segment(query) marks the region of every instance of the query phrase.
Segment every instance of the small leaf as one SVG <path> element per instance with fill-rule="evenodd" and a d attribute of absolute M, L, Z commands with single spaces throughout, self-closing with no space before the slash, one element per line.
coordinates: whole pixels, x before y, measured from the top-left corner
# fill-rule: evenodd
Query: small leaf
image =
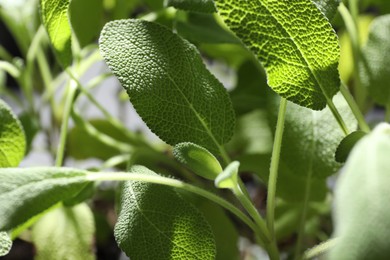
<path fill-rule="evenodd" d="M 17 118 L 6 103 L 0 99 L 0 163 L 0 168 L 5 167 L 13 167 L 18 166 L 20 162 L 23 158 L 25 152 L 26 142 L 23 130 L 21 124 Z"/>
<path fill-rule="evenodd" d="M 218 176 L 215 180 L 215 185 L 217 188 L 226 189 L 234 189 L 237 187 L 238 183 L 238 171 L 240 164 L 238 161 L 233 161 L 235 162 L 230 163 Z"/>
<path fill-rule="evenodd" d="M 341 1 L 342 0 L 313 0 L 313 1 L 321 12 L 331 21 L 337 12 L 337 9 Z"/>
<path fill-rule="evenodd" d="M 189 13 L 186 22 L 178 21 L 176 25 L 176 28 L 179 34 L 190 41 L 196 43 L 208 43 L 212 44 L 223 43 L 227 43 L 238 44 L 239 40 L 231 33 L 227 31 L 219 25 L 214 16 L 210 14 L 196 13 Z"/>
<path fill-rule="evenodd" d="M 158 185 L 132 181 L 128 181 L 123 183 L 121 195 L 121 205 L 117 224 L 115 226 L 114 234 L 120 248 L 132 259 L 159 259 L 163 260 L 168 259 L 215 259 L 216 252 L 214 239 L 210 227 L 203 217 L 196 208 L 184 200 L 173 190 L 167 187 Z M 143 166 L 136 166 L 129 170 L 132 172 L 150 175 L 157 175 Z"/>
<path fill-rule="evenodd" d="M 23 223 L 32 217 L 40 213 L 59 202 L 73 197 L 81 191 L 87 183 L 86 176 L 86 171 L 63 168 L 45 167 L 47 168 L 8 168 L 0 169 L 0 231 L 9 230 Z"/>
<path fill-rule="evenodd" d="M 103 12 L 103 0 L 72 0 L 69 7 L 70 15 L 70 21 L 75 34 L 76 35 L 81 47 L 85 46 L 92 43 L 97 39 L 101 30 L 103 26 L 102 20 Z"/>
<path fill-rule="evenodd" d="M 70 0 L 40 0 L 40 11 L 42 22 L 46 29 L 48 33 L 50 40 L 60 64 L 65 68 L 71 64 L 72 60 L 71 37 L 71 28 L 68 16 L 68 12 L 69 4 Z"/>
<path fill-rule="evenodd" d="M 93 250 L 94 232 L 95 227 L 93 214 L 90 208 L 85 204 L 80 204 L 71 208 L 65 207 L 58 207 L 41 217 L 37 223 L 35 223 L 32 229 L 32 239 L 34 243 L 36 251 L 35 259 L 39 260 L 54 259 L 91 260 L 95 258 Z"/>
<path fill-rule="evenodd" d="M 390 89 L 388 86 L 390 79 L 390 61 L 384 53 L 390 53 L 390 15 L 384 15 L 377 18 L 372 22 L 368 40 L 362 51 L 364 59 L 360 67 L 361 69 L 362 84 L 367 87 L 372 98 L 379 104 L 386 105 L 390 105 Z"/>
<path fill-rule="evenodd" d="M 338 238 L 335 248 L 330 253 L 329 259 L 357 260 L 370 259 L 387 259 L 390 254 L 389 240 L 390 238 L 390 204 L 389 206 L 390 196 L 389 190 L 390 182 L 390 163 L 389 159 L 390 147 L 390 125 L 383 123 L 375 128 L 370 134 L 361 139 L 353 149 L 345 165 L 344 170 L 339 179 L 336 187 L 335 196 L 335 205 L 336 205 L 334 217 L 336 227 L 335 228 L 334 236 Z"/>
<path fill-rule="evenodd" d="M 183 10 L 196 12 L 211 13 L 216 12 L 216 8 L 213 0 L 168 0 L 167 3 L 168 6 L 172 6 L 178 9 L 182 9 Z"/>
<path fill-rule="evenodd" d="M 0 257 L 3 256 L 7 255 L 11 249 L 12 245 L 12 241 L 7 232 L 0 232 Z"/>
<path fill-rule="evenodd" d="M 326 106 L 327 100 L 332 98 L 338 92 L 340 83 L 338 71 L 339 47 L 337 36 L 328 21 L 311 0 L 275 1 L 217 0 L 217 7 L 222 17 L 230 28 L 257 57 L 261 61 L 267 72 L 269 86 L 280 95 L 297 104 L 316 110 L 321 110 Z"/>
<path fill-rule="evenodd" d="M 351 133 L 342 140 L 337 148 L 335 155 L 335 158 L 337 162 L 344 163 L 347 159 L 352 149 L 359 140 L 364 137 L 367 133 L 359 130 Z"/>
<path fill-rule="evenodd" d="M 100 46 L 102 55 L 110 68 L 126 90 L 134 107 L 152 131 L 168 144 L 173 145 L 183 142 L 191 142 L 206 148 L 212 152 L 219 152 L 223 144 L 230 140 L 234 127 L 234 112 L 226 90 L 218 80 L 207 70 L 194 46 L 190 44 L 166 28 L 160 25 L 140 20 L 121 20 L 109 22 L 105 25 L 100 38 Z"/>
<path fill-rule="evenodd" d="M 173 152 L 175 158 L 192 170 L 195 173 L 207 179 L 214 180 L 223 170 L 218 160 L 208 151 L 204 148 L 195 144 L 191 143 L 180 143 L 175 146 Z"/>

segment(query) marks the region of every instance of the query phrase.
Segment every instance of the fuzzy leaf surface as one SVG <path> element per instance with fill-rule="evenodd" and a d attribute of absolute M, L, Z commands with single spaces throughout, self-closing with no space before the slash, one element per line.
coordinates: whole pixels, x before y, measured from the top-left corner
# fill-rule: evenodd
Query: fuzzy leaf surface
<path fill-rule="evenodd" d="M 0 169 L 0 231 L 9 230 L 23 223 L 32 217 L 40 213 L 59 202 L 71 198 L 80 192 L 84 187 L 88 183 L 86 179 L 86 171 L 63 168 L 46 167 L 38 168 L 8 168 Z"/>
<path fill-rule="evenodd" d="M 12 241 L 8 234 L 5 232 L 0 232 L 0 257 L 8 254 L 12 246 Z"/>
<path fill-rule="evenodd" d="M 229 141 L 233 133 L 234 125 L 234 113 L 231 102 L 227 93 L 223 86 L 205 67 L 196 48 L 191 44 L 161 25 L 139 20 L 119 20 L 107 23 L 101 33 L 100 44 L 101 53 L 106 62 L 126 90 L 135 109 L 153 132 L 170 145 L 174 145 L 183 142 L 192 142 L 214 152 L 220 150 L 221 145 Z"/>
<path fill-rule="evenodd" d="M 178 9 L 180 9 L 188 11 L 198 12 L 207 13 L 211 13 L 216 12 L 216 9 L 215 4 L 213 0 L 168 0 L 167 2 L 168 6 L 172 6 Z"/>
<path fill-rule="evenodd" d="M 390 76 L 390 59 L 384 53 L 390 53 L 390 15 L 385 15 L 377 18 L 372 22 L 368 40 L 363 50 L 364 61 L 361 67 L 362 83 L 367 87 L 372 98 L 378 103 L 384 105 L 390 105 L 390 90 L 389 86 Z"/>
<path fill-rule="evenodd" d="M 387 259 L 390 254 L 389 239 L 390 241 L 390 208 L 388 202 L 390 199 L 389 187 L 390 183 L 390 162 L 388 156 L 390 152 L 390 125 L 383 123 L 375 128 L 374 131 L 359 141 L 352 151 L 348 159 L 343 172 L 338 181 L 335 193 L 335 199 L 336 205 L 334 218 L 336 227 L 334 236 L 338 238 L 335 248 L 331 252 L 329 259 L 361 260 L 366 259 Z"/>
<path fill-rule="evenodd" d="M 73 207 L 58 207 L 41 217 L 38 222 L 34 224 L 32 231 L 32 238 L 34 242 L 36 253 L 35 259 L 39 260 L 52 259 L 63 259 L 86 260 L 91 260 L 95 259 L 93 251 L 94 233 L 94 218 L 91 209 L 85 204 L 80 204 Z"/>
<path fill-rule="evenodd" d="M 52 45 L 56 54 L 57 58 L 60 63 L 64 68 L 68 67 L 71 63 L 72 59 L 71 38 L 71 28 L 68 15 L 68 9 L 70 0 L 40 0 L 40 11 L 42 23 L 45 27 L 47 31 Z"/>
<path fill-rule="evenodd" d="M 20 122 L 11 110 L 9 106 L 5 102 L 0 99 L 0 163 L 0 168 L 5 167 L 13 167 L 18 166 L 20 162 L 24 156 L 26 146 L 26 142 L 23 129 Z"/>
<path fill-rule="evenodd" d="M 216 251 L 213 235 L 210 227 L 203 217 L 195 207 L 184 200 L 172 189 L 161 185 L 137 182 L 133 181 L 128 181 L 123 183 L 121 194 L 121 204 L 119 216 L 114 232 L 119 247 L 132 259 L 143 259 L 147 260 L 158 259 L 164 260 L 173 259 L 197 259 L 202 260 L 211 259 L 215 259 Z M 135 166 L 129 171 L 149 175 L 158 175 L 142 166 Z"/>
<path fill-rule="evenodd" d="M 264 67 L 268 76 L 268 85 L 278 94 L 297 104 L 316 110 L 321 110 L 326 106 L 327 100 L 331 98 L 338 92 L 340 83 L 338 71 L 339 47 L 337 36 L 328 21 L 311 0 L 297 0 L 293 1 L 285 0 L 278 1 L 270 0 L 257 0 L 253 1 L 239 0 L 216 0 L 217 6 L 220 14 L 230 28 L 257 57 Z"/>

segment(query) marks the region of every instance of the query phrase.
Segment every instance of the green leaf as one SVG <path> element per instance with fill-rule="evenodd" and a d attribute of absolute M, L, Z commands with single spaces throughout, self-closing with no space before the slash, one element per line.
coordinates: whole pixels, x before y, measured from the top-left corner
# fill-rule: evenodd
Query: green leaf
<path fill-rule="evenodd" d="M 35 259 L 39 260 L 54 259 L 90 260 L 95 259 L 93 248 L 94 238 L 94 218 L 91 209 L 85 204 L 80 204 L 71 208 L 65 207 L 58 207 L 44 215 L 32 228 L 32 239 L 34 243 L 36 251 Z"/>
<path fill-rule="evenodd" d="M 175 8 L 184 10 L 196 12 L 211 13 L 216 12 L 216 9 L 215 4 L 213 0 L 167 0 L 167 5 L 175 7 Z"/>
<path fill-rule="evenodd" d="M 26 140 L 26 154 L 30 151 L 32 143 L 34 139 L 34 138 L 39 131 L 40 129 L 39 123 L 36 117 L 27 112 L 26 112 L 19 115 L 19 119 L 24 131 Z"/>
<path fill-rule="evenodd" d="M 20 162 L 24 156 L 26 146 L 26 142 L 23 130 L 21 124 L 10 108 L 5 102 L 0 99 L 0 163 L 0 168 L 5 167 L 13 167 L 18 166 Z"/>
<path fill-rule="evenodd" d="M 123 182 L 121 198 L 121 207 L 118 219 L 114 232 L 119 247 L 132 259 L 198 259 L 202 260 L 215 258 L 216 251 L 214 239 L 210 227 L 201 214 L 197 211 L 195 207 L 183 200 L 175 191 L 168 187 L 152 184 L 131 181 Z M 143 166 L 137 166 L 130 169 L 133 172 L 150 175 L 157 175 Z"/>
<path fill-rule="evenodd" d="M 364 61 L 361 66 L 361 72 L 362 84 L 367 87 L 372 98 L 378 103 L 384 105 L 390 105 L 390 90 L 388 86 L 390 79 L 390 60 L 383 54 L 390 52 L 390 15 L 385 15 L 377 18 L 372 22 L 368 40 L 362 52 L 363 52 Z"/>
<path fill-rule="evenodd" d="M 37 168 L 8 168 L 0 169 L 0 231 L 9 230 L 23 223 L 32 217 L 44 211 L 59 202 L 70 198 L 79 193 L 85 186 L 88 182 L 86 179 L 86 171 L 63 168 L 45 167 Z"/>
<path fill-rule="evenodd" d="M 335 158 L 337 162 L 344 163 L 347 159 L 352 149 L 359 140 L 364 137 L 367 133 L 363 131 L 358 130 L 358 131 L 353 132 L 347 136 L 342 140 L 337 148 L 335 155 Z"/>
<path fill-rule="evenodd" d="M 234 189 L 237 187 L 238 183 L 238 171 L 240 164 L 238 161 L 234 161 L 228 165 L 217 177 L 215 180 L 215 185 L 217 188 L 226 189 Z"/>
<path fill-rule="evenodd" d="M 71 28 L 68 16 L 68 9 L 70 0 L 40 0 L 40 11 L 42 23 L 45 27 L 47 31 L 52 45 L 56 54 L 58 60 L 61 65 L 65 68 L 71 64 L 72 60 L 71 35 Z"/>
<path fill-rule="evenodd" d="M 336 205 L 334 217 L 336 227 L 334 236 L 338 238 L 335 248 L 331 251 L 329 259 L 357 260 L 370 259 L 387 259 L 390 254 L 389 240 L 390 238 L 390 209 L 388 201 L 390 201 L 389 184 L 390 186 L 390 162 L 388 156 L 390 152 L 390 125 L 383 123 L 375 128 L 372 132 L 362 139 L 353 149 L 351 154 L 348 159 L 343 172 L 338 181 L 335 193 L 335 201 Z"/>
<path fill-rule="evenodd" d="M 195 173 L 207 179 L 214 180 L 223 170 L 218 160 L 208 151 L 204 148 L 195 144 L 186 142 L 188 143 L 180 143 L 175 146 L 173 152 L 175 158 L 185 165 Z"/>
<path fill-rule="evenodd" d="M 192 142 L 206 148 L 212 152 L 220 152 L 222 145 L 231 139 L 234 127 L 234 113 L 231 102 L 226 91 L 220 82 L 207 70 L 194 46 L 190 44 L 166 28 L 160 25 L 140 20 L 120 20 L 107 23 L 101 33 L 100 46 L 102 55 L 110 68 L 127 91 L 131 101 L 138 113 L 153 132 L 170 145 L 174 145 L 181 142 Z"/>
<path fill-rule="evenodd" d="M 103 26 L 102 20 L 103 12 L 103 0 L 72 0 L 69 7 L 70 15 L 70 20 L 72 27 L 81 47 L 83 47 L 91 43 L 98 38 L 100 32 Z"/>
<path fill-rule="evenodd" d="M 317 110 L 323 109 L 329 100 L 338 92 L 340 83 L 338 71 L 339 46 L 336 34 L 328 21 L 311 0 L 280 1 L 260 0 L 256 1 L 234 0 L 216 0 L 220 14 L 230 28 L 257 57 L 262 63 L 268 75 L 268 84 L 275 92 L 293 102 L 306 107 Z"/>
<path fill-rule="evenodd" d="M 239 43 L 239 40 L 233 35 L 220 26 L 216 20 L 214 15 L 209 14 L 197 13 L 189 13 L 186 22 L 178 21 L 176 25 L 176 28 L 179 34 L 190 41 L 196 43 L 209 43 L 213 44 L 222 43 Z"/>
<path fill-rule="evenodd" d="M 313 1 L 321 12 L 331 21 L 337 12 L 337 9 L 341 1 L 342 0 L 313 0 Z"/>
<path fill-rule="evenodd" d="M 7 255 L 11 249 L 12 245 L 12 241 L 7 232 L 0 232 L 0 257 L 3 256 Z"/>

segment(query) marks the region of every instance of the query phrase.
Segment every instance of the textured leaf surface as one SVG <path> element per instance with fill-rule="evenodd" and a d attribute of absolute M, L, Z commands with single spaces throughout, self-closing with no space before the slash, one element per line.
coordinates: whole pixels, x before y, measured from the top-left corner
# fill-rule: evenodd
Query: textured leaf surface
<path fill-rule="evenodd" d="M 55 51 L 57 57 L 60 63 L 64 67 L 68 67 L 70 64 L 72 59 L 71 40 L 71 29 L 69 20 L 68 15 L 69 0 L 40 0 L 40 10 L 42 21 L 42 23 L 45 27 L 47 31 L 52 45 Z"/>
<path fill-rule="evenodd" d="M 313 0 L 313 1 L 321 12 L 330 20 L 332 20 L 334 16 L 337 12 L 338 5 L 340 4 L 341 0 Z"/>
<path fill-rule="evenodd" d="M 342 163 L 344 163 L 347 159 L 352 149 L 358 141 L 362 138 L 367 134 L 363 131 L 358 130 L 358 131 L 353 132 L 347 136 L 342 140 L 337 148 L 335 156 L 336 161 Z"/>
<path fill-rule="evenodd" d="M 64 168 L 8 168 L 0 169 L 0 230 L 9 230 L 23 223 L 32 217 L 38 214 L 59 202 L 70 198 L 77 194 L 88 183 L 85 177 L 86 173 L 80 170 L 76 170 Z"/>
<path fill-rule="evenodd" d="M 370 259 L 388 259 L 390 252 L 389 242 L 390 238 L 390 204 L 389 206 L 390 196 L 389 190 L 390 182 L 390 162 L 388 156 L 390 152 L 390 126 L 387 124 L 383 124 L 376 127 L 373 132 L 365 137 L 354 147 L 350 156 L 347 161 L 344 171 L 338 181 L 335 194 L 336 206 L 334 218 L 336 226 L 334 235 L 339 238 L 335 248 L 332 252 L 329 259 L 357 260 Z"/>
<path fill-rule="evenodd" d="M 338 72 L 339 47 L 337 37 L 329 22 L 310 0 L 297 0 L 293 1 L 283 0 L 279 1 L 263 0 L 248 1 L 244 0 L 216 0 L 218 10 L 228 26 L 258 58 L 265 68 L 268 76 L 268 84 L 274 91 L 291 101 L 300 105 L 317 110 L 323 109 L 326 105 L 328 99 L 332 98 L 338 91 L 340 83 Z"/>
<path fill-rule="evenodd" d="M 32 237 L 36 251 L 35 259 L 39 260 L 54 259 L 90 260 L 95 259 L 93 250 L 94 230 L 94 220 L 92 210 L 85 204 L 80 204 L 74 207 L 59 207 L 46 214 L 35 223 L 32 230 Z"/>
<path fill-rule="evenodd" d="M 0 99 L 0 168 L 5 167 L 13 167 L 17 166 L 23 158 L 25 151 L 26 142 L 25 139 L 24 132 L 20 123 L 9 107 L 5 102 Z"/>
<path fill-rule="evenodd" d="M 215 245 L 213 235 L 209 225 L 195 207 L 182 199 L 175 191 L 170 188 L 154 184 L 127 181 L 123 184 L 121 198 L 121 207 L 118 220 L 114 231 L 116 239 L 120 248 L 132 259 L 162 259 L 197 259 L 202 260 L 215 258 Z M 129 169 L 133 172 L 151 175 L 157 175 L 144 167 L 139 166 Z"/>
<path fill-rule="evenodd" d="M 8 254 L 12 246 L 12 241 L 11 239 L 6 232 L 0 232 L 0 257 Z"/>
<path fill-rule="evenodd" d="M 169 144 L 174 145 L 181 142 L 192 142 L 206 148 L 211 151 L 218 151 L 221 145 L 227 142 L 232 137 L 234 126 L 234 113 L 231 102 L 226 91 L 222 85 L 205 67 L 195 47 L 167 29 L 157 24 L 139 20 L 119 20 L 106 24 L 101 34 L 100 45 L 102 55 L 110 68 L 126 90 L 134 107 L 152 131 Z"/>
<path fill-rule="evenodd" d="M 202 12 L 209 13 L 216 12 L 216 9 L 215 4 L 213 0 L 167 0 L 168 6 L 172 6 L 178 9 L 187 10 L 187 11 Z"/>
<path fill-rule="evenodd" d="M 387 55 L 383 55 L 390 52 L 390 14 L 376 18 L 372 23 L 368 40 L 365 47 L 363 48 L 364 62 L 361 67 L 362 83 L 367 87 L 372 98 L 378 103 L 384 105 L 390 105 L 390 89 L 389 85 L 390 79 L 390 60 Z"/>
<path fill-rule="evenodd" d="M 195 173 L 207 179 L 214 180 L 223 170 L 218 160 L 208 151 L 202 147 L 191 143 L 180 143 L 174 147 L 173 153 L 176 159 L 178 160 L 189 168 Z"/>

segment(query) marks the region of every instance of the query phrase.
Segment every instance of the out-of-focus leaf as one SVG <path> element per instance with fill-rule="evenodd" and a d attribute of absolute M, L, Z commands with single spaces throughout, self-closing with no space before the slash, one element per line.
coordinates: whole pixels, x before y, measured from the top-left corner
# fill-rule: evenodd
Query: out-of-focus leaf
<path fill-rule="evenodd" d="M 36 134 L 37 134 L 40 128 L 39 126 L 39 122 L 37 122 L 36 118 L 28 113 L 24 113 L 20 115 L 19 114 L 19 119 L 23 128 L 25 134 L 26 140 L 26 154 L 30 151 L 32 143 Z"/>
<path fill-rule="evenodd" d="M 313 1 L 322 13 L 331 21 L 337 12 L 337 8 L 341 1 L 342 0 L 313 0 Z"/>
<path fill-rule="evenodd" d="M 390 184 L 390 162 L 388 156 L 390 152 L 390 125 L 382 123 L 373 130 L 373 132 L 364 137 L 353 149 L 347 161 L 343 171 L 337 183 L 335 194 L 335 201 L 336 205 L 334 217 L 335 225 L 334 236 L 338 238 L 337 242 L 334 248 L 330 253 L 329 259 L 357 260 L 370 259 L 387 259 L 390 254 L 389 240 L 390 238 L 390 205 L 388 202 L 390 198 L 389 188 Z"/>
<path fill-rule="evenodd" d="M 171 188 L 155 184 L 144 183 L 132 181 L 128 181 L 123 183 L 121 194 L 121 203 L 118 221 L 114 231 L 117 242 L 120 248 L 132 259 L 141 259 L 150 260 L 159 259 L 163 260 L 174 259 L 215 259 L 216 251 L 215 244 L 211 228 L 197 209 L 183 199 Z M 149 175 L 155 175 L 157 174 L 144 167 L 139 166 L 130 168 L 131 172 Z"/>
<path fill-rule="evenodd" d="M 335 158 L 337 162 L 344 163 L 347 159 L 352 149 L 359 140 L 364 137 L 367 133 L 359 130 L 354 132 L 353 132 L 344 138 L 340 143 L 337 149 L 335 154 Z"/>
<path fill-rule="evenodd" d="M 54 259 L 90 260 L 95 259 L 93 247 L 94 231 L 94 221 L 91 209 L 85 204 L 80 204 L 71 208 L 67 207 L 58 207 L 41 217 L 37 223 L 35 223 L 32 229 L 32 237 L 36 250 L 36 254 L 35 259 L 41 260 Z"/>
<path fill-rule="evenodd" d="M 183 10 L 196 12 L 211 13 L 216 12 L 216 9 L 215 4 L 213 0 L 167 0 L 167 4 L 168 6 L 172 6 L 178 9 L 182 9 Z"/>
<path fill-rule="evenodd" d="M 12 245 L 12 241 L 7 232 L 0 232 L 0 257 L 3 256 L 7 255 L 11 249 Z"/>

